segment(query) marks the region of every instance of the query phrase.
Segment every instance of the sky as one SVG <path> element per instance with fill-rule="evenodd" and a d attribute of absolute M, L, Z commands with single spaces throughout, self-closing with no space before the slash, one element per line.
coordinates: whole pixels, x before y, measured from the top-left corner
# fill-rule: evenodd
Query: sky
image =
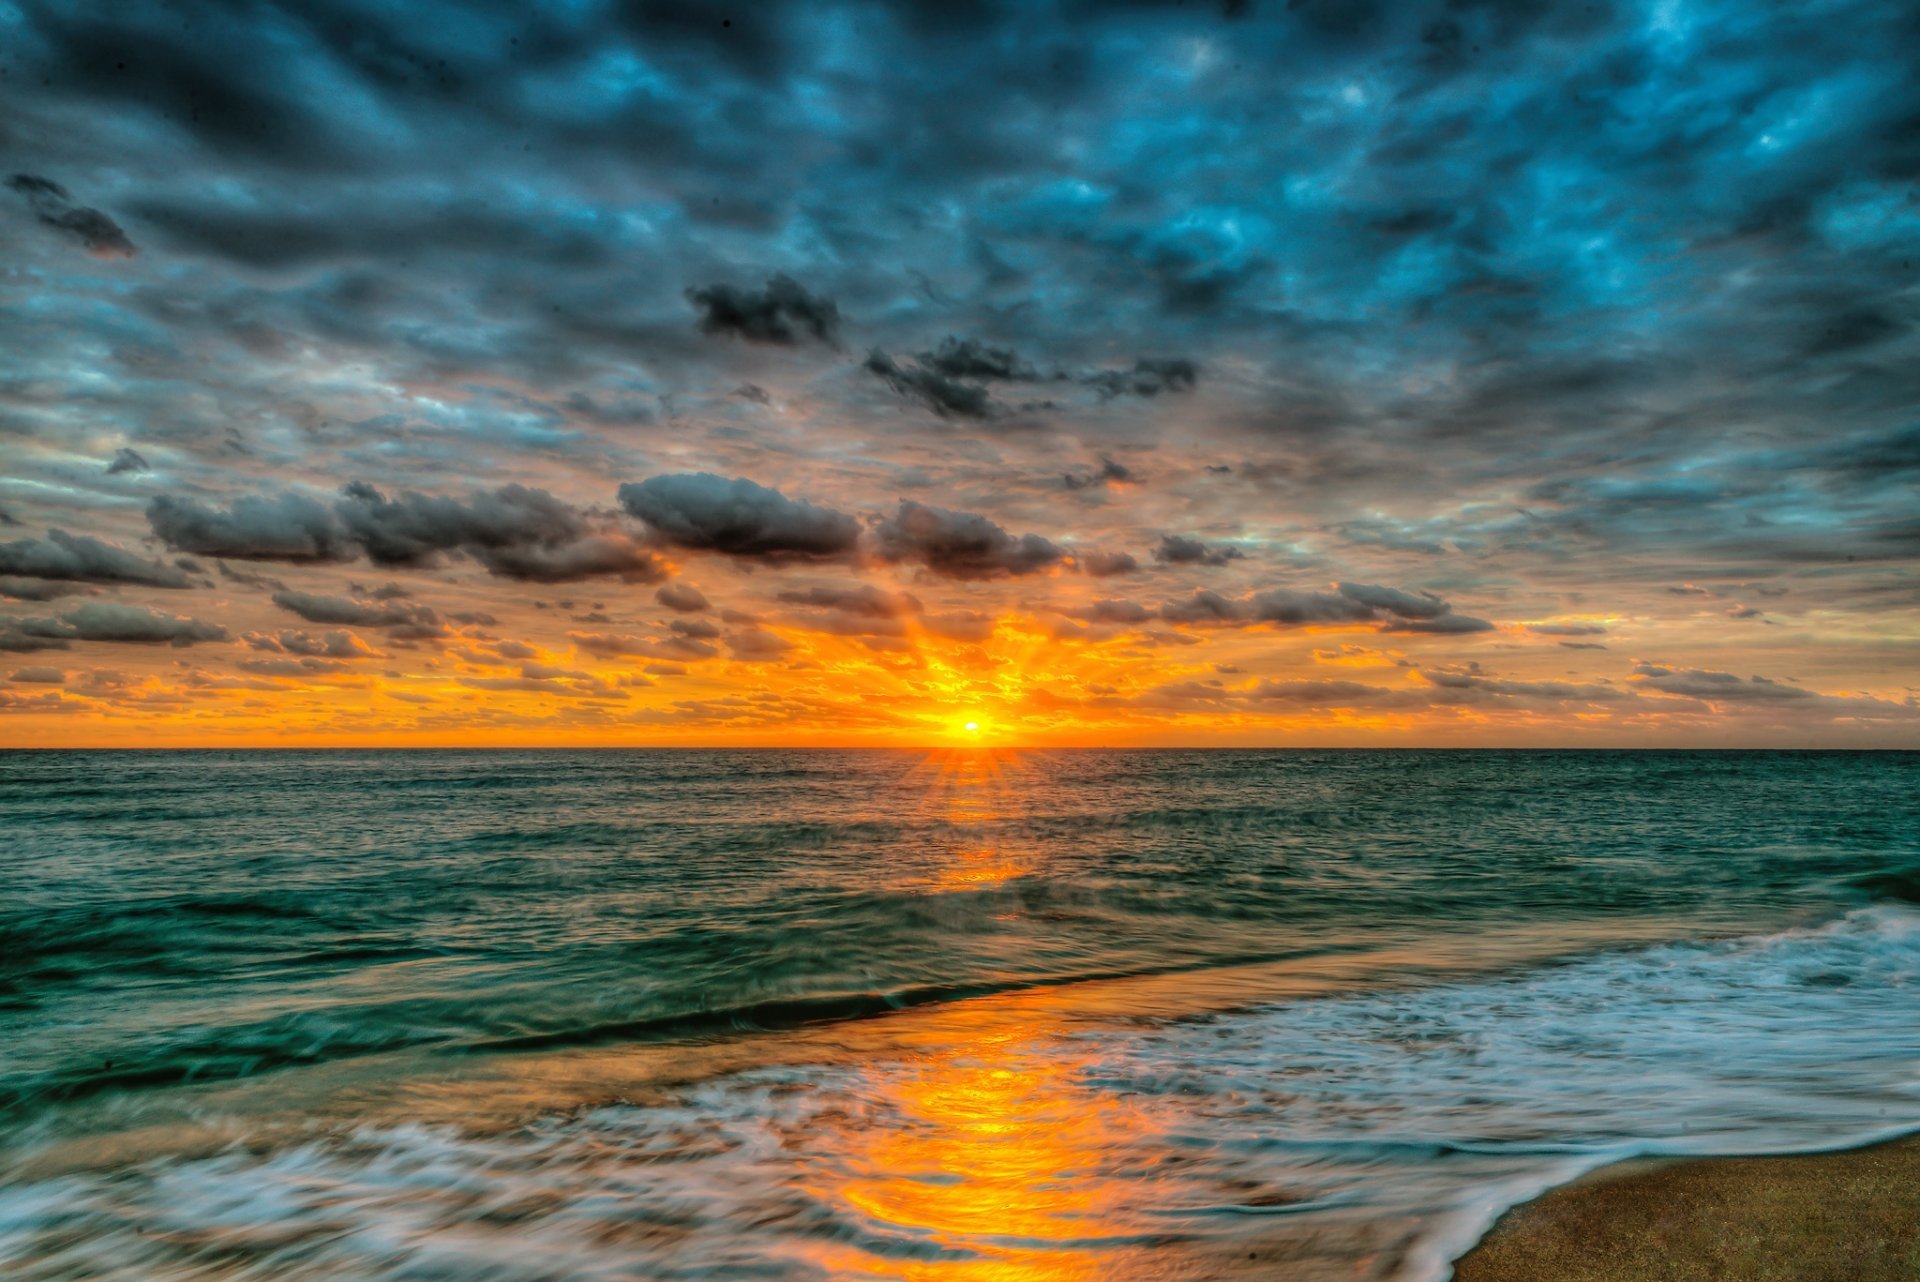
<path fill-rule="evenodd" d="M 1920 7 L 1869 2 L 1431 0 L 1263 3 L 422 3 L 0 2 L 0 743 L 18 746 L 936 744 L 943 745 L 1920 746 Z"/>

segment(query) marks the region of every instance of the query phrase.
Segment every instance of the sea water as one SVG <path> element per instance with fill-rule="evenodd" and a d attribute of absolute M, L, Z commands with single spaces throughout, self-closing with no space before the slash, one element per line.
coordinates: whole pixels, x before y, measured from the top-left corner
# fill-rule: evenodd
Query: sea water
<path fill-rule="evenodd" d="M 1625 1155 L 1808 1152 L 1920 1129 L 1920 755 L 1839 753 L 1214 751 L 769 751 L 0 753 L 0 1273 L 11 1279 L 1099 1279 L 1207 1277 L 1439 1279 L 1506 1206 Z"/>

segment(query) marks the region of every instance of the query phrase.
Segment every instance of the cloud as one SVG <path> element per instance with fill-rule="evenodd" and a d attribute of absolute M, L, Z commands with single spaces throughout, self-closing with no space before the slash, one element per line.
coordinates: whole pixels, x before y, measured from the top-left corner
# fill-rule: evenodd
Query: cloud
<path fill-rule="evenodd" d="M 1102 456 L 1101 467 L 1096 471 L 1062 474 L 1062 485 L 1069 490 L 1083 490 L 1095 488 L 1110 489 L 1139 483 L 1139 478 L 1132 470 L 1110 458 Z"/>
<path fill-rule="evenodd" d="M 59 529 L 50 529 L 45 540 L 31 539 L 0 543 L 0 576 L 79 583 L 135 585 L 168 589 L 187 589 L 197 582 L 177 567 L 142 558 L 127 550 L 85 535 L 73 535 Z"/>
<path fill-rule="evenodd" d="M 1188 597 L 1165 603 L 1158 613 L 1163 620 L 1178 625 L 1206 627 L 1240 627 L 1266 625 L 1282 628 L 1317 626 L 1370 625 L 1374 631 L 1386 633 L 1472 633 L 1492 631 L 1495 626 L 1486 620 L 1455 614 L 1450 603 L 1429 593 L 1412 593 L 1376 585 L 1341 582 L 1332 593 L 1276 589 L 1231 598 L 1207 589 L 1195 589 Z"/>
<path fill-rule="evenodd" d="M 742 558 L 774 561 L 827 559 L 851 554 L 861 533 L 858 522 L 849 515 L 792 498 L 743 478 L 726 478 L 708 473 L 662 475 L 619 486 L 619 503 L 628 513 L 645 524 L 658 540 L 672 546 Z"/>
<path fill-rule="evenodd" d="M 106 469 L 107 475 L 116 475 L 128 473 L 143 473 L 151 470 L 151 466 L 145 457 L 129 446 L 117 449 Z"/>
<path fill-rule="evenodd" d="M 1462 691 L 1498 697 L 1544 700 L 1561 700 L 1585 703 L 1606 703 L 1634 697 L 1631 693 L 1610 685 L 1557 681 L 1533 681 L 1506 679 L 1474 671 L 1457 671 L 1421 669 L 1416 672 L 1422 680 L 1442 691 Z"/>
<path fill-rule="evenodd" d="M 467 688 L 486 691 L 510 691 L 550 695 L 558 698 L 616 702 L 631 698 L 626 691 L 590 673 L 538 665 L 524 665 L 515 677 L 464 677 L 458 683 Z M 633 681 L 645 686 L 651 682 Z"/>
<path fill-rule="evenodd" d="M 1573 637 L 1603 635 L 1609 631 L 1604 625 L 1586 623 L 1530 623 L 1525 625 L 1528 632 L 1538 635 L 1558 637 Z"/>
<path fill-rule="evenodd" d="M 1164 602 L 1159 611 L 1159 618 L 1177 625 L 1212 626 L 1242 626 L 1253 621 L 1250 598 L 1229 598 L 1209 589 L 1194 589 L 1186 599 Z M 1346 612 L 1341 618 L 1350 621 L 1356 616 Z M 1370 612 L 1363 612 L 1357 617 L 1370 617 Z"/>
<path fill-rule="evenodd" d="M 375 564 L 393 566 L 433 565 L 439 554 L 456 550 L 474 558 L 496 577 L 555 584 L 605 576 L 640 582 L 659 582 L 668 572 L 655 556 L 623 533 L 594 531 L 577 511 L 548 492 L 514 484 L 475 494 L 465 501 L 406 491 L 391 500 L 369 484 L 353 483 L 335 509 L 344 527 Z"/>
<path fill-rule="evenodd" d="M 1010 348 L 998 347 L 975 340 L 947 336 L 935 350 L 918 352 L 909 362 L 899 361 L 880 348 L 871 349 L 862 367 L 887 383 L 897 394 L 918 402 L 941 418 L 965 418 L 983 421 L 999 418 L 1009 410 L 994 399 L 986 385 L 991 382 L 1036 382 L 1047 376 Z"/>
<path fill-rule="evenodd" d="M 32 578 L 0 576 L 0 597 L 16 600 L 42 602 L 50 601 L 77 595 L 91 595 L 94 589 L 81 584 Z"/>
<path fill-rule="evenodd" d="M 239 659 L 235 666 L 242 671 L 259 676 L 305 678 L 353 671 L 351 665 L 343 661 L 311 657 L 292 658 Z"/>
<path fill-rule="evenodd" d="M 755 627 L 738 630 L 728 635 L 727 642 L 731 655 L 736 661 L 753 663 L 772 662 L 784 658 L 794 648 L 792 644 L 769 630 Z"/>
<path fill-rule="evenodd" d="M 223 512 L 194 500 L 166 495 L 156 496 L 147 507 L 147 517 L 154 534 L 169 547 L 181 552 L 225 559 L 286 562 L 292 564 L 342 562 L 353 559 L 359 551 L 335 514 L 313 498 L 291 492 L 269 497 L 242 496 Z"/>
<path fill-rule="evenodd" d="M 0 621 L 0 650 L 65 649 L 71 641 L 183 646 L 231 639 L 227 629 L 218 625 L 137 606 L 111 602 L 90 602 L 54 617 L 27 618 Z"/>
<path fill-rule="evenodd" d="M 721 630 L 717 624 L 703 619 L 688 619 L 682 618 L 670 621 L 668 627 L 671 632 L 679 636 L 700 640 L 714 640 L 720 638 Z"/>
<path fill-rule="evenodd" d="M 1728 672 L 1694 668 L 1677 668 L 1643 661 L 1634 665 L 1633 674 L 1639 687 L 1667 695 L 1686 697 L 1717 703 L 1777 703 L 1813 700 L 1821 697 L 1817 692 L 1759 676 L 1743 678 Z"/>
<path fill-rule="evenodd" d="M 1450 613 L 1451 607 L 1446 601 L 1430 593 L 1409 593 L 1403 590 L 1361 583 L 1340 582 L 1336 584 L 1336 591 L 1342 596 L 1372 608 L 1386 612 L 1405 620 L 1420 621 L 1431 620 Z"/>
<path fill-rule="evenodd" d="M 1038 381 L 1042 376 L 1039 371 L 1010 348 L 995 347 L 972 339 L 960 339 L 949 335 L 935 351 L 920 353 L 917 358 L 920 364 L 933 373 L 948 379 L 972 379 L 980 381 Z"/>
<path fill-rule="evenodd" d="M 381 657 L 359 637 L 343 629 L 317 633 L 288 629 L 275 634 L 247 633 L 241 639 L 248 647 L 257 650 L 306 657 L 336 660 L 347 660 Z"/>
<path fill-rule="evenodd" d="M 918 637 L 927 636 L 965 643 L 980 643 L 992 637 L 998 624 L 994 614 L 975 611 L 929 612 L 922 601 L 912 594 L 891 592 L 869 584 L 846 584 L 782 591 L 777 596 L 782 603 L 810 611 L 791 620 L 792 625 L 815 633 L 860 639 L 871 648 L 905 650 Z"/>
<path fill-rule="evenodd" d="M 1336 592 L 1392 618 L 1382 630 L 1392 632 L 1453 634 L 1493 631 L 1494 625 L 1488 621 L 1454 613 L 1451 604 L 1428 592 L 1410 593 L 1397 589 L 1361 583 L 1342 582 L 1336 584 Z"/>
<path fill-rule="evenodd" d="M 604 658 L 641 657 L 664 657 L 667 652 L 659 643 L 641 637 L 599 633 L 570 632 L 569 639 L 580 649 Z"/>
<path fill-rule="evenodd" d="M 157 496 L 146 510 L 153 532 L 171 548 L 210 557 L 294 563 L 346 562 L 362 555 L 382 567 L 433 567 L 449 552 L 470 557 L 496 577 L 542 583 L 565 583 L 606 576 L 632 582 L 657 582 L 667 576 L 667 566 L 623 531 L 596 528 L 576 510 L 546 491 L 515 484 L 473 493 L 466 501 L 405 490 L 391 498 L 365 482 L 350 483 L 330 508 L 301 493 L 240 497 L 225 511 L 173 496 Z"/>
<path fill-rule="evenodd" d="M 878 348 L 871 350 L 862 365 L 867 371 L 884 380 L 897 394 L 919 403 L 940 417 L 947 418 L 955 417 L 982 420 L 997 418 L 1006 412 L 1005 407 L 995 401 L 985 386 L 957 379 L 924 365 L 903 365 Z"/>
<path fill-rule="evenodd" d="M 1096 550 L 1076 554 L 1075 560 L 1081 570 L 1090 576 L 1100 578 L 1128 575 L 1139 571 L 1140 565 L 1136 558 L 1125 552 Z"/>
<path fill-rule="evenodd" d="M 1104 398 L 1125 395 L 1141 397 L 1154 397 L 1163 393 L 1190 391 L 1198 384 L 1199 367 L 1194 361 L 1183 358 L 1139 358 L 1129 370 L 1104 370 L 1082 375 L 1081 380 L 1099 391 Z"/>
<path fill-rule="evenodd" d="M 692 613 L 703 612 L 711 609 L 711 602 L 695 587 L 682 583 L 668 583 L 655 592 L 655 600 L 668 609 L 682 613 Z"/>
<path fill-rule="evenodd" d="M 1333 680 L 1263 680 L 1245 693 L 1246 700 L 1257 704 L 1323 708 L 1417 708 L 1426 706 L 1429 701 L 1421 692 L 1375 686 L 1360 682 Z"/>
<path fill-rule="evenodd" d="M 412 640 L 437 639 L 448 635 L 448 630 L 437 612 L 431 607 L 399 599 L 373 600 L 321 595 L 289 590 L 273 593 L 272 602 L 312 623 L 384 630 L 396 638 Z"/>
<path fill-rule="evenodd" d="M 753 343 L 793 346 L 805 335 L 830 345 L 834 343 L 840 316 L 833 300 L 813 294 L 785 275 L 776 275 L 758 292 L 723 284 L 686 290 L 686 299 L 701 313 L 698 324 L 701 332 L 714 336 L 730 336 Z"/>
<path fill-rule="evenodd" d="M 1071 617 L 1094 623 L 1133 625 L 1145 623 L 1155 616 L 1151 610 L 1135 602 L 1113 599 L 1096 599 L 1088 605 L 1069 609 L 1065 612 Z"/>
<path fill-rule="evenodd" d="M 816 586 L 801 590 L 787 590 L 779 592 L 777 599 L 784 603 L 868 618 L 889 619 L 924 614 L 922 601 L 910 594 L 888 592 L 869 584 L 853 584 L 840 586 Z"/>
<path fill-rule="evenodd" d="M 1191 390 L 1197 382 L 1198 368 L 1193 360 L 1139 358 L 1129 370 L 1100 369 L 1081 373 L 1044 372 L 1011 349 L 949 336 L 935 350 L 918 352 L 908 361 L 899 360 L 880 348 L 872 348 L 862 366 L 889 384 L 897 394 L 920 403 L 940 417 L 992 420 L 1009 413 L 1009 407 L 992 398 L 989 383 L 1053 383 L 1094 389 L 1102 402 L 1118 396 L 1152 397 L 1164 392 Z M 1114 480 L 1131 480 L 1126 469 L 1108 461 L 1107 467 L 1119 470 Z"/>
<path fill-rule="evenodd" d="M 49 179 L 25 173 L 14 173 L 5 184 L 24 199 L 39 222 L 75 241 L 97 258 L 133 258 L 137 252 L 134 245 L 112 218 L 97 209 L 76 205 L 65 188 Z"/>
<path fill-rule="evenodd" d="M 926 505 L 902 499 L 896 512 L 876 525 L 873 531 L 876 556 L 885 561 L 919 564 L 938 576 L 975 581 L 1041 572 L 1068 559 L 1066 550 L 1039 535 L 1030 533 L 1016 538 L 986 517 Z"/>
<path fill-rule="evenodd" d="M 1899 689 L 1920 561 L 1920 316 L 1913 293 L 1920 106 L 1912 7 L 1850 0 L 1790 12 L 1699 0 L 1670 22 L 1645 5 L 1267 3 L 1223 26 L 1218 5 L 760 6 L 728 27 L 686 5 L 531 6 L 426 24 L 401 8 L 316 0 L 184 25 L 152 5 L 14 5 L 0 92 L 0 227 L 32 306 L 0 310 L 0 509 L 1 537 L 54 547 L 49 525 L 195 581 L 194 556 L 219 586 L 187 612 L 242 632 L 280 613 L 265 598 L 290 587 L 378 606 L 327 565 L 441 567 L 438 622 L 560 644 L 569 626 L 670 644 L 669 618 L 728 618 L 674 607 L 652 584 L 577 608 L 502 581 L 633 580 L 705 554 L 715 600 L 764 602 L 777 632 L 898 628 L 908 645 L 969 611 L 1009 618 L 992 661 L 1053 682 L 1078 643 L 1030 655 L 1013 638 L 1125 633 L 1126 691 L 1218 658 L 1276 677 L 1287 656 L 1211 628 L 1330 627 L 1332 644 L 1425 632 L 1420 661 L 1516 651 L 1512 677 L 1638 689 L 1602 735 L 1707 739 L 1716 718 L 1797 743 L 1796 727 L 1841 707 L 1753 687 L 1742 664 L 1834 688 Z M 774 597 L 817 577 L 764 574 L 777 561 L 857 565 L 902 496 L 1059 544 L 1076 579 L 1011 578 L 1004 544 L 976 565 L 1005 589 L 870 556 L 874 586 L 918 593 L 919 614 L 871 615 Z M 694 471 L 754 478 L 847 515 L 826 545 L 770 554 L 706 521 L 682 544 L 612 503 L 618 480 Z M 1742 695 L 1702 704 L 1678 677 L 1623 679 L 1588 620 L 1659 639 L 1673 672 L 1738 671 Z M 0 574 L 9 614 L 55 616 L 84 600 L 168 600 L 147 585 Z M 1164 532 L 1315 570 L 1292 581 L 1152 556 Z M 791 679 L 844 718 L 875 717 L 861 654 Z M 1081 623 L 1061 612 L 1124 585 L 1159 621 Z M 509 701 L 441 701 L 433 715 L 507 734 Z M 72 213 L 97 204 L 141 255 L 107 265 L 81 256 L 123 247 Z M 1405 677 L 1395 699 L 1521 699 Z M 407 683 L 448 681 L 430 644 L 390 661 Z M 703 701 L 760 684 L 705 663 Z M 1542 718 L 1513 735 L 1584 737 L 1588 722 Z M 143 546 L 137 507 L 160 493 L 159 541 Z M 508 482 L 552 492 L 558 508 L 500 497 Z M 379 501 L 347 502 L 338 483 L 372 480 Z M 1329 580 L 1402 592 L 1362 599 Z"/>
<path fill-rule="evenodd" d="M 271 576 L 229 566 L 223 561 L 216 561 L 215 564 L 220 577 L 224 580 L 260 590 L 275 591 L 284 590 L 286 586 L 282 580 Z"/>
<path fill-rule="evenodd" d="M 1246 557 L 1243 550 L 1230 544 L 1212 545 L 1182 535 L 1168 534 L 1163 536 L 1153 552 L 1154 559 L 1164 564 L 1185 565 L 1221 566 Z"/>

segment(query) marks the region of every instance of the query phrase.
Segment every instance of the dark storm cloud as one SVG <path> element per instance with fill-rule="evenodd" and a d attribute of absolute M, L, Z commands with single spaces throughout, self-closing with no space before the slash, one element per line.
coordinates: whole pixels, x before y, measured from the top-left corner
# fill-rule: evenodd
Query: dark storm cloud
<path fill-rule="evenodd" d="M 86 535 L 73 535 L 59 529 L 49 529 L 46 540 L 31 539 L 0 543 L 0 575 L 75 583 L 136 585 L 172 589 L 195 587 L 198 581 L 176 567 L 151 560 Z"/>
<path fill-rule="evenodd" d="M 918 362 L 932 373 L 948 379 L 971 379 L 977 381 L 1036 381 L 1042 377 L 1037 369 L 1011 349 L 997 347 L 975 340 L 948 336 L 935 351 L 919 353 Z"/>
<path fill-rule="evenodd" d="M 146 512 L 154 535 L 176 551 L 224 559 L 286 562 L 292 564 L 348 561 L 359 553 L 334 512 L 313 498 L 291 492 L 268 497 L 242 496 L 223 512 L 194 500 L 165 494 L 152 499 Z"/>
<path fill-rule="evenodd" d="M 700 312 L 699 329 L 708 335 L 733 337 L 756 343 L 793 346 L 806 336 L 830 345 L 835 342 L 840 313 L 833 300 L 815 295 L 787 276 L 777 274 L 758 292 L 722 284 L 686 290 L 686 299 Z"/>
<path fill-rule="evenodd" d="M 916 401 L 940 417 L 957 417 L 984 420 L 998 417 L 1007 412 L 1006 407 L 995 401 L 985 386 L 951 377 L 925 365 L 901 364 L 883 351 L 874 348 L 865 359 L 864 368 L 885 381 L 897 394 Z"/>
<path fill-rule="evenodd" d="M 778 491 L 742 478 L 725 478 L 710 473 L 668 474 L 619 486 L 619 504 L 664 543 L 686 549 L 768 561 L 834 558 L 852 553 L 860 533 L 858 521 L 846 514 L 787 497 Z"/>
<path fill-rule="evenodd" d="M 1032 384 L 1046 382 L 1092 388 L 1102 401 L 1124 395 L 1151 397 L 1167 391 L 1189 391 L 1197 384 L 1198 366 L 1192 360 L 1139 358 L 1129 370 L 1101 369 L 1076 373 L 1058 369 L 1048 374 L 1010 348 L 949 336 L 934 350 L 920 352 L 908 360 L 900 360 L 879 348 L 871 350 L 862 366 L 902 396 L 920 403 L 940 417 L 994 420 L 1020 409 L 1058 408 L 1051 402 L 1027 402 L 1013 407 L 993 398 L 989 383 Z M 1122 467 L 1119 476 L 1105 479 L 1131 480 Z"/>
<path fill-rule="evenodd" d="M 77 205 L 63 186 L 46 178 L 17 172 L 8 179 L 6 185 L 23 199 L 38 221 L 77 242 L 90 253 L 102 258 L 131 258 L 137 252 L 133 244 L 112 218 L 96 209 Z"/>
<path fill-rule="evenodd" d="M 1221 566 L 1245 558 L 1244 550 L 1232 545 L 1211 545 L 1186 536 L 1168 534 L 1163 536 L 1153 552 L 1154 559 L 1164 564 L 1181 565 Z"/>
<path fill-rule="evenodd" d="M 1066 550 L 1040 535 L 1030 533 L 1017 537 L 984 516 L 934 507 L 903 499 L 894 513 L 875 526 L 873 533 L 876 556 L 885 561 L 919 564 L 938 576 L 962 580 L 978 580 L 1032 574 L 1062 563 L 1068 556 Z"/>
<path fill-rule="evenodd" d="M 0 621 L 0 649 L 67 648 L 69 642 L 104 642 L 185 647 L 198 643 L 230 640 L 228 630 L 218 625 L 129 604 L 110 602 L 90 602 L 55 616 Z"/>
<path fill-rule="evenodd" d="M 498 577 L 538 583 L 565 583 L 606 576 L 637 582 L 659 582 L 668 572 L 655 556 L 622 532 L 597 529 L 575 509 L 545 491 L 514 484 L 474 494 L 465 500 L 404 491 L 391 498 L 367 483 L 354 482 L 331 507 L 300 493 L 239 498 L 225 511 L 173 496 L 158 496 L 147 507 L 154 534 L 175 550 L 213 557 L 291 563 L 344 562 L 362 555 L 381 567 L 432 567 L 447 553 L 467 555 Z"/>
<path fill-rule="evenodd" d="M 440 553 L 457 551 L 472 557 L 494 575 L 530 582 L 563 583 L 598 577 L 615 577 L 629 581 L 657 582 L 666 577 L 666 568 L 650 553 L 622 533 L 595 531 L 575 509 L 547 492 L 515 484 L 473 495 L 465 501 L 407 491 L 390 499 L 369 484 L 349 484 L 335 510 L 345 528 L 375 564 L 387 566 L 434 565 Z"/>

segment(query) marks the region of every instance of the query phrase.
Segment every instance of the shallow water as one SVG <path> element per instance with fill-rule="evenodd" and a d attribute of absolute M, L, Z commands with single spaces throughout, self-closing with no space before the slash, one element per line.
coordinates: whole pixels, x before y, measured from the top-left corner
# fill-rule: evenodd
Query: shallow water
<path fill-rule="evenodd" d="M 1204 1277 L 1247 1266 L 1288 1277 L 1438 1278 L 1502 1207 L 1627 1153 L 1777 1151 L 1847 1144 L 1920 1126 L 1920 757 L 1898 754 L 1115 752 L 1056 753 L 0 753 L 0 1164 L 0 1266 L 24 1278 Z"/>

